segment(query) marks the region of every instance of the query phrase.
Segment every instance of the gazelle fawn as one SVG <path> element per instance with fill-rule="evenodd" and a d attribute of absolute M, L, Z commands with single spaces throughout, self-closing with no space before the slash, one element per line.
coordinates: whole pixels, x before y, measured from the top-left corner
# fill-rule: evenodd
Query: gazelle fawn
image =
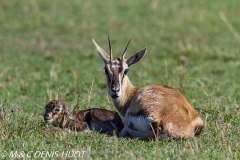
<path fill-rule="evenodd" d="M 95 108 L 85 110 L 81 110 L 73 111 L 72 113 L 68 111 L 67 107 L 62 101 L 58 100 L 53 100 L 46 104 L 45 109 L 44 120 L 45 122 L 53 124 L 55 126 L 71 130 L 82 131 L 97 131 L 103 133 L 107 133 L 113 135 L 113 133 L 114 129 L 117 133 L 122 130 L 123 126 L 124 126 L 121 118 L 117 112 L 112 111 L 103 109 Z"/>
<path fill-rule="evenodd" d="M 204 127 L 203 122 L 194 109 L 178 90 L 164 85 L 151 85 L 140 88 L 133 86 L 128 77 L 129 68 L 140 60 L 145 54 L 147 49 L 145 48 L 139 51 L 129 58 L 127 59 L 124 58 L 131 40 L 130 39 L 121 57 L 122 58 L 114 58 L 112 54 L 112 48 L 110 38 L 108 37 L 110 51 L 109 55 L 93 40 L 95 46 L 98 53 L 105 65 L 105 71 L 110 95 L 115 106 L 119 112 L 124 118 L 124 127 L 118 136 L 123 137 L 130 135 L 133 137 L 137 137 L 141 139 L 156 139 L 160 137 L 175 139 L 192 137 L 201 133 Z"/>
<path fill-rule="evenodd" d="M 71 130 L 81 131 L 85 131 L 89 130 L 89 128 L 87 122 L 85 122 L 85 118 L 87 113 L 82 112 L 76 113 L 72 113 L 68 111 L 67 107 L 64 103 L 59 100 L 53 100 L 46 104 L 45 108 L 44 121 L 47 123 L 53 124 L 54 126 L 63 128 Z"/>

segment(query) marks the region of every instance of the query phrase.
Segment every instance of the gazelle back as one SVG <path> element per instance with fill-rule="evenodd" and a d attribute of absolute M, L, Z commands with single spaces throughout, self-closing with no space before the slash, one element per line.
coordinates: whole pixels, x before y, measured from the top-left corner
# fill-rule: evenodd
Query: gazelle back
<path fill-rule="evenodd" d="M 120 59 L 112 57 L 112 48 L 110 39 L 108 36 L 110 52 L 110 57 L 93 39 L 93 42 L 99 55 L 105 64 L 105 70 L 109 92 L 115 106 L 119 112 L 124 118 L 124 127 L 119 136 L 125 137 L 129 134 L 134 137 L 138 137 L 141 139 L 147 139 L 158 136 L 156 133 L 159 133 L 161 137 L 176 138 L 183 138 L 192 137 L 195 135 L 199 135 L 204 127 L 203 122 L 194 109 L 182 95 L 179 91 L 170 87 L 163 85 L 152 85 L 140 88 L 138 88 L 132 85 L 127 75 L 130 67 L 138 62 L 145 54 L 147 49 L 145 48 L 139 51 L 129 58 L 127 59 L 124 58 L 129 44 L 131 40 L 128 43 Z"/>

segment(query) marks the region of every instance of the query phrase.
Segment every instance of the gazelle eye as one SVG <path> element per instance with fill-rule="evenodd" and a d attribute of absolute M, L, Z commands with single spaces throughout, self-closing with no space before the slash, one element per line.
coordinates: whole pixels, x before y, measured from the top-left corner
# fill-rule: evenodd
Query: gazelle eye
<path fill-rule="evenodd" d="M 124 72 L 125 75 L 128 73 L 129 69 L 126 69 Z"/>
<path fill-rule="evenodd" d="M 59 111 L 60 113 L 60 109 L 58 108 L 57 107 L 54 111 L 58 113 Z"/>

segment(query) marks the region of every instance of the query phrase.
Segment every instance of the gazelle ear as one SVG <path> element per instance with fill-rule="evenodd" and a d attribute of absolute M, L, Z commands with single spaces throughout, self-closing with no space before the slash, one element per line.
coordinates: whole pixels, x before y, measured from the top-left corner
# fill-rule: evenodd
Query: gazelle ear
<path fill-rule="evenodd" d="M 68 111 L 64 112 L 66 113 L 69 118 L 69 119 L 74 120 L 76 120 L 76 118 L 72 115 L 73 114 Z"/>
<path fill-rule="evenodd" d="M 109 57 L 107 53 L 94 41 L 94 40 L 93 38 L 93 42 L 95 46 L 97 52 L 105 64 L 107 61 L 109 61 Z"/>
<path fill-rule="evenodd" d="M 147 50 L 147 48 L 145 48 L 136 53 L 134 55 L 127 59 L 127 62 L 126 62 L 128 66 L 129 67 L 134 64 L 138 62 L 142 57 L 143 59 L 143 57 L 145 54 Z"/>

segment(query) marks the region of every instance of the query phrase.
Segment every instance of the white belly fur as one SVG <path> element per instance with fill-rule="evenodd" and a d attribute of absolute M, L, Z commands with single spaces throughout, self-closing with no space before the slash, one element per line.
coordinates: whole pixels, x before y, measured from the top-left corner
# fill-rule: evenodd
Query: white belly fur
<path fill-rule="evenodd" d="M 153 118 L 151 117 L 146 117 L 142 115 L 140 116 L 126 116 L 124 120 L 124 126 L 126 127 L 130 127 L 130 129 L 133 129 L 139 131 L 150 131 L 150 123 L 153 122 Z"/>

